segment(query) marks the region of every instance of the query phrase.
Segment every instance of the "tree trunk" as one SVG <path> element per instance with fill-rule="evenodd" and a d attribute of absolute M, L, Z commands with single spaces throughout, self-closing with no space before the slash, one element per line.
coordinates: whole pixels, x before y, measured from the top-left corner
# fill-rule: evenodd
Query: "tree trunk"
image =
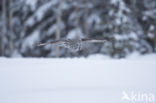
<path fill-rule="evenodd" d="M 1 38 L 0 43 L 1 41 L 0 46 L 1 46 L 0 51 L 0 56 L 5 56 L 5 53 L 4 42 L 6 31 L 6 0 L 2 0 L 2 25 L 3 23 L 2 30 L 2 35 L 1 33 L 0 37 L 1 35 L 0 40 Z"/>
<path fill-rule="evenodd" d="M 61 29 L 61 1 L 59 0 L 57 11 L 57 19 L 56 17 L 57 21 L 57 25 L 56 36 L 56 40 L 59 40 L 60 39 Z M 56 56 L 57 58 L 61 55 L 59 53 L 60 49 L 59 46 L 56 46 Z"/>
<path fill-rule="evenodd" d="M 89 38 L 88 27 L 88 11 L 89 13 L 88 8 L 88 0 L 85 1 L 86 5 L 85 12 L 85 16 L 84 20 L 85 18 L 84 27 L 84 32 L 87 38 L 88 36 Z"/>
<path fill-rule="evenodd" d="M 12 15 L 13 17 L 12 12 L 12 0 L 9 0 L 9 45 L 10 55 L 9 56 L 11 57 L 13 53 L 13 40 L 12 36 L 13 36 L 12 23 Z"/>
<path fill-rule="evenodd" d="M 76 37 L 78 40 L 79 36 L 78 32 L 79 26 L 79 21 L 80 17 L 79 12 L 79 5 L 76 6 L 76 11 L 75 9 L 76 13 L 77 16 L 76 17 L 75 23 L 76 21 Z"/>

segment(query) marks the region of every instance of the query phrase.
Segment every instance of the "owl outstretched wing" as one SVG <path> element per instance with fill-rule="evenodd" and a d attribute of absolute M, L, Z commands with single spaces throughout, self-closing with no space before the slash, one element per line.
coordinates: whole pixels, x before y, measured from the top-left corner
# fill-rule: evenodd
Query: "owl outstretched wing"
<path fill-rule="evenodd" d="M 44 43 L 39 43 L 34 45 L 37 46 L 43 46 L 51 44 L 54 44 L 58 46 L 70 49 L 77 51 L 80 50 L 81 46 L 81 42 L 82 41 L 78 40 L 79 41 L 71 39 L 67 39 L 65 40 L 57 40 Z"/>
<path fill-rule="evenodd" d="M 71 39 L 59 40 L 51 41 L 49 42 L 36 44 L 36 46 L 44 46 L 50 44 L 57 44 L 55 45 L 70 49 L 77 51 L 81 50 L 82 46 L 82 44 L 87 42 L 90 43 L 103 43 L 107 41 L 105 40 L 101 40 L 93 39 L 84 38 L 80 39 Z"/>
<path fill-rule="evenodd" d="M 107 41 L 108 40 L 102 40 L 94 39 L 85 38 L 81 39 L 82 42 L 95 43 L 103 43 Z"/>
<path fill-rule="evenodd" d="M 61 45 L 65 44 L 66 40 L 56 40 L 52 41 L 43 43 L 33 44 L 36 46 L 43 46 L 51 44 L 56 44 L 61 46 Z"/>

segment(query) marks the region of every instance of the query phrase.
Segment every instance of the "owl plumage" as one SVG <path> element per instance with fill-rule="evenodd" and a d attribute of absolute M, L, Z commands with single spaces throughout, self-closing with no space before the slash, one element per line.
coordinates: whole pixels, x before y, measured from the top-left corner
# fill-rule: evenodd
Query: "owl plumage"
<path fill-rule="evenodd" d="M 106 42 L 106 40 L 102 40 L 92 39 L 83 38 L 81 39 L 70 39 L 60 40 L 56 40 L 49 42 L 36 44 L 36 46 L 42 46 L 50 44 L 55 44 L 59 46 L 74 50 L 75 51 L 80 51 L 82 48 L 83 43 L 88 43 L 86 42 L 91 43 L 102 43 Z"/>

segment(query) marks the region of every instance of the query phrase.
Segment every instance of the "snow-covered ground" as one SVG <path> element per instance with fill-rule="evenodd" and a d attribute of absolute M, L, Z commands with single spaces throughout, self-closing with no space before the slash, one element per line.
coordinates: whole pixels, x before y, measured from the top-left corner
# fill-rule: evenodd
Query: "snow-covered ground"
<path fill-rule="evenodd" d="M 0 103 L 128 103 L 131 101 L 126 100 L 122 100 L 123 92 L 129 93 L 132 92 L 136 93 L 136 95 L 140 95 L 137 93 L 142 93 L 146 94 L 151 93 L 156 97 L 156 54 L 147 55 L 143 56 L 139 56 L 134 54 L 134 55 L 130 56 L 126 59 L 110 59 L 106 57 L 100 55 L 96 55 L 88 57 L 89 58 L 57 59 L 31 58 L 15 58 L 11 59 L 5 58 L 0 58 Z M 154 103 L 152 102 L 146 101 L 146 103 Z M 143 101 L 138 103 L 142 103 L 145 101 Z"/>

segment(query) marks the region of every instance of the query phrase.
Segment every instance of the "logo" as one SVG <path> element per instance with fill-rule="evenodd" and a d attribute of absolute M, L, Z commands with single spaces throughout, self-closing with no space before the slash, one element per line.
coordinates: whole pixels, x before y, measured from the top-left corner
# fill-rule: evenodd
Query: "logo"
<path fill-rule="evenodd" d="M 128 92 L 124 91 L 122 93 L 122 99 L 121 97 L 122 101 L 126 101 L 137 102 L 148 102 L 152 103 L 156 100 L 154 100 L 155 98 L 153 93 L 149 93 L 141 92 L 132 91 Z"/>

